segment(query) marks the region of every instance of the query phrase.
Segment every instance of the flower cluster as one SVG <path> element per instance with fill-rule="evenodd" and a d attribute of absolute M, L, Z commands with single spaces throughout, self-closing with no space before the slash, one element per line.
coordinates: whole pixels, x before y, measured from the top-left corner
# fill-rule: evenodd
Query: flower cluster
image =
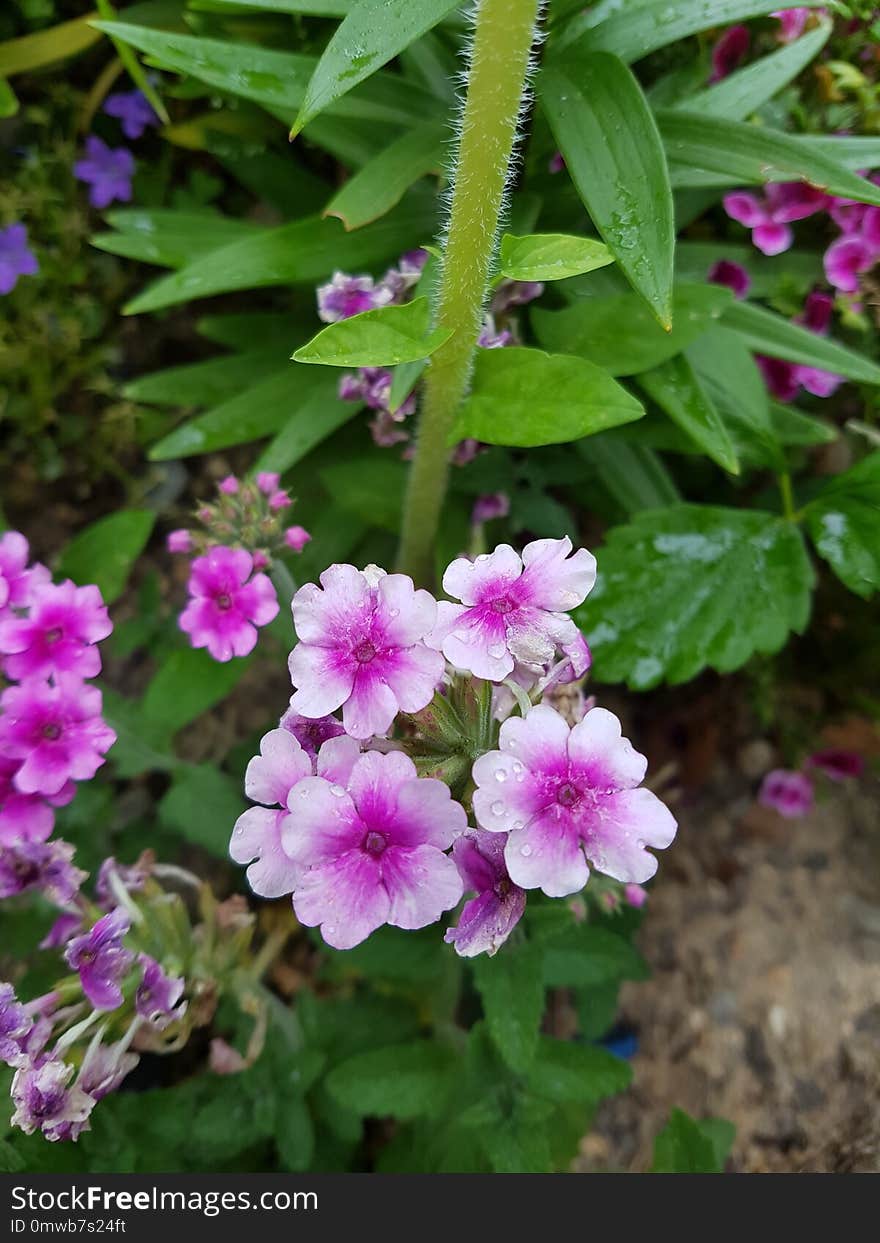
<path fill-rule="evenodd" d="M 657 869 L 649 849 L 669 846 L 677 825 L 665 805 L 642 784 L 647 763 L 623 736 L 613 714 L 588 704 L 573 725 L 559 710 L 558 687 L 580 681 L 590 664 L 589 650 L 569 611 L 584 602 L 595 581 L 595 558 L 566 539 L 533 541 L 520 554 L 506 544 L 471 561 L 461 557 L 447 568 L 442 585 L 450 600 L 439 601 L 402 574 L 335 564 L 295 594 L 292 607 L 298 642 L 289 659 L 294 690 L 289 711 L 265 737 L 246 774 L 246 793 L 256 803 L 234 825 L 229 853 L 247 868 L 252 889 L 266 898 L 291 895 L 296 917 L 337 949 L 353 948 L 383 924 L 414 930 L 434 923 L 472 893 L 445 939 L 463 956 L 497 952 L 523 915 L 529 889 L 562 898 L 582 890 L 592 869 L 630 888 L 623 896 L 634 907 L 645 899 L 640 887 Z"/>
<path fill-rule="evenodd" d="M 130 150 L 124 146 L 112 148 L 95 134 L 87 135 L 83 156 L 74 165 L 74 176 L 89 187 L 89 201 L 94 208 L 103 209 L 115 201 L 128 202 L 132 199 L 132 181 L 135 170 L 135 160 Z M 140 90 L 110 94 L 104 104 L 104 113 L 119 120 L 123 134 L 130 141 L 141 137 L 147 127 L 157 125 L 158 118 L 151 104 Z"/>
<path fill-rule="evenodd" d="M 819 773 L 830 780 L 838 783 L 861 775 L 864 769 L 864 762 L 861 756 L 854 752 L 838 748 L 826 748 L 808 756 L 801 770 L 774 769 L 764 777 L 757 799 L 761 805 L 771 808 L 787 819 L 799 818 L 809 813 L 814 804 L 815 794 L 812 774 Z"/>
<path fill-rule="evenodd" d="M 169 533 L 166 544 L 172 553 L 194 554 L 188 586 L 190 601 L 179 618 L 179 626 L 187 633 L 194 648 L 205 647 L 214 659 L 222 662 L 251 653 L 257 641 L 257 629 L 273 621 L 279 610 L 277 595 L 269 577 L 263 572 L 283 550 L 300 553 L 311 537 L 302 526 L 287 526 L 284 513 L 293 503 L 276 472 L 260 472 L 253 481 L 241 481 L 231 474 L 218 483 L 218 499 L 213 503 L 200 505 L 196 515 L 202 529 L 181 528 Z"/>
<path fill-rule="evenodd" d="M 0 668 L 9 685 L 0 695 L 0 898 L 32 889 L 42 889 L 62 906 L 78 888 L 80 875 L 72 864 L 72 851 L 62 842 L 48 842 L 54 826 L 54 809 L 72 800 L 76 782 L 93 778 L 116 736 L 103 719 L 101 691 L 85 682 L 101 670 L 98 643 L 109 635 L 112 625 L 97 586 L 76 587 L 70 580 L 54 585 L 47 568 L 30 562 L 27 540 L 17 531 L 0 536 Z"/>

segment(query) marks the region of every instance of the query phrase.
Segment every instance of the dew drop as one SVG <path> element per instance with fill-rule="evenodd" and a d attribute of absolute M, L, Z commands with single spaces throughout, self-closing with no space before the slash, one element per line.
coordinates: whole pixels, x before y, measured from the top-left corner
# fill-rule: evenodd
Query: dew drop
<path fill-rule="evenodd" d="M 343 786 L 336 784 L 330 786 L 330 791 L 332 795 L 338 798 L 345 795 L 345 790 Z"/>
<path fill-rule="evenodd" d="M 522 846 L 520 854 L 525 857 L 529 857 L 532 853 L 532 847 L 527 844 Z"/>
<path fill-rule="evenodd" d="M 506 781 L 508 775 L 505 769 L 499 767 L 494 774 L 495 778 L 498 782 L 502 782 Z"/>
<path fill-rule="evenodd" d="M 512 824 L 512 830 L 518 830 L 524 828 L 524 822 L 520 820 L 514 820 Z"/>
<path fill-rule="evenodd" d="M 493 803 L 491 807 L 492 813 L 495 815 L 503 815 L 505 808 L 505 804 L 500 800 Z"/>

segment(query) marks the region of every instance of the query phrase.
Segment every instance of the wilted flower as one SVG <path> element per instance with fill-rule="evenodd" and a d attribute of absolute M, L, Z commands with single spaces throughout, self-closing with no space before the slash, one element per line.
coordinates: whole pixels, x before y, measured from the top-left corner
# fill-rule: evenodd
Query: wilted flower
<path fill-rule="evenodd" d="M 17 1066 L 23 1055 L 23 1044 L 33 1025 L 32 1019 L 23 1005 L 18 1002 L 12 985 L 6 982 L 0 982 L 0 1060 L 9 1066 Z"/>
<path fill-rule="evenodd" d="M 154 1028 L 160 1031 L 182 1018 L 187 1005 L 182 1000 L 185 984 L 183 977 L 169 977 L 159 962 L 147 954 L 140 954 L 137 959 L 144 973 L 135 995 L 135 1007 L 137 1014 Z"/>
<path fill-rule="evenodd" d="M 457 953 L 464 957 L 472 957 L 482 953 L 493 955 L 506 940 L 522 916 L 526 903 L 526 892 L 511 881 L 504 858 L 507 835 L 469 829 L 457 838 L 453 846 L 453 855 L 466 891 L 472 891 L 477 895 L 463 906 L 457 925 L 446 932 L 444 940 L 454 945 Z"/>
<path fill-rule="evenodd" d="M 19 842 L 0 847 L 0 898 L 14 897 L 26 892 L 41 892 L 50 902 L 63 907 L 73 902 L 86 875 L 72 864 L 74 847 L 65 842 L 57 839 L 45 842 Z"/>
<path fill-rule="evenodd" d="M 64 1139 L 76 1139 L 83 1130 L 88 1129 L 88 1119 L 96 1101 L 76 1085 L 69 1085 L 75 1068 L 54 1057 L 40 1063 L 27 1064 L 17 1070 L 12 1082 L 11 1095 L 16 1109 L 10 1123 L 29 1135 L 39 1129 L 45 1138 L 53 1142 Z"/>

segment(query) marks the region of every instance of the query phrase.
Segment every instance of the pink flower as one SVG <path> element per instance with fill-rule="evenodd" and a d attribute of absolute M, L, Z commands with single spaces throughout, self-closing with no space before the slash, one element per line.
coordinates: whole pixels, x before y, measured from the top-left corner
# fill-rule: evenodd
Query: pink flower
<path fill-rule="evenodd" d="M 567 538 L 536 540 L 526 546 L 521 557 L 508 544 L 500 544 L 492 554 L 479 555 L 474 562 L 459 557 L 447 569 L 443 578 L 443 590 L 463 603 L 439 602 L 436 627 L 427 639 L 430 645 L 439 649 L 453 665 L 484 679 L 499 682 L 511 674 L 517 661 L 538 671 L 552 660 L 558 648 L 584 665 L 577 677 L 585 673 L 588 663 L 583 663 L 584 641 L 575 624 L 565 613 L 582 602 L 595 584 L 596 559 L 584 548 L 571 555 L 571 541 Z"/>
<path fill-rule="evenodd" d="M 737 299 L 745 298 L 751 285 L 751 279 L 746 269 L 734 261 L 723 259 L 713 264 L 708 273 L 708 278 L 710 282 L 726 286 L 731 289 Z"/>
<path fill-rule="evenodd" d="M 828 397 L 843 383 L 843 377 L 820 369 L 760 355 L 755 355 L 769 392 L 781 402 L 788 402 L 795 398 L 802 387 L 815 396 Z M 795 318 L 795 322 L 820 335 L 827 334 L 833 308 L 833 299 L 826 293 L 814 290 L 807 298 L 803 313 Z"/>
<path fill-rule="evenodd" d="M 862 235 L 854 234 L 841 236 L 830 245 L 824 255 L 823 262 L 825 274 L 830 284 L 845 293 L 857 293 L 859 288 L 859 277 L 872 269 L 880 256 L 880 247 L 873 244 Z"/>
<path fill-rule="evenodd" d="M 233 475 L 229 475 L 218 483 L 218 491 L 224 495 L 234 495 L 238 493 L 240 485 L 238 479 Z"/>
<path fill-rule="evenodd" d="M 829 197 L 822 191 L 803 182 L 773 183 L 766 186 L 764 200 L 751 193 L 737 192 L 724 196 L 723 203 L 726 214 L 752 231 L 752 242 L 764 255 L 773 256 L 786 250 L 792 245 L 793 235 L 788 223 L 811 216 L 828 205 Z"/>
<path fill-rule="evenodd" d="M 275 472 L 259 472 L 256 477 L 257 486 L 260 492 L 267 496 L 269 496 L 278 490 L 280 482 L 280 474 Z"/>
<path fill-rule="evenodd" d="M 38 795 L 20 793 L 13 782 L 20 765 L 20 761 L 0 756 L 0 846 L 11 846 L 21 842 L 43 842 L 50 836 L 54 825 L 54 814 L 51 807 L 64 805 L 72 799 L 75 789 L 73 783 L 66 783 L 59 792 L 47 800 Z"/>
<path fill-rule="evenodd" d="M 330 715 L 314 719 L 310 719 L 295 713 L 291 708 L 280 719 L 280 728 L 289 731 L 308 754 L 314 759 L 324 742 L 330 739 L 344 735 L 345 731 L 341 722 L 335 717 Z"/>
<path fill-rule="evenodd" d="M 466 891 L 473 891 L 477 895 L 463 906 L 457 925 L 446 932 L 444 940 L 454 945 L 457 953 L 463 957 L 473 957 L 483 952 L 492 957 L 507 939 L 522 916 L 526 903 L 526 892 L 510 880 L 504 857 L 506 835 L 470 829 L 455 840 L 453 847 L 453 857 L 462 879 Z"/>
<path fill-rule="evenodd" d="M 666 806 L 647 788 L 639 788 L 648 762 L 621 736 L 619 720 L 601 707 L 590 710 L 580 723 L 570 728 L 561 715 L 547 705 L 538 705 L 524 717 L 511 717 L 501 725 L 499 749 L 479 757 L 473 766 L 475 815 L 480 826 L 488 831 L 510 833 L 504 854 L 511 880 L 526 889 L 541 887 L 549 897 L 562 897 L 582 889 L 589 877 L 588 861 L 600 872 L 622 882 L 642 883 L 654 875 L 658 862 L 644 847 L 666 848 L 674 838 L 677 824 Z"/>
<path fill-rule="evenodd" d="M 15 787 L 24 794 L 59 795 L 69 780 L 90 780 L 102 764 L 106 753 L 116 740 L 116 735 L 101 718 L 102 697 L 99 690 L 68 674 L 61 674 L 52 686 L 47 682 L 31 682 L 8 688 L 0 697 L 0 755 L 23 761 L 14 778 Z"/>
<path fill-rule="evenodd" d="M 747 26 L 741 24 L 730 27 L 716 42 L 711 52 L 712 68 L 710 82 L 715 83 L 725 78 L 739 66 L 747 54 L 750 46 L 750 33 Z"/>
<path fill-rule="evenodd" d="M 351 276 L 337 270 L 329 283 L 317 289 L 318 315 L 321 320 L 327 323 L 337 322 L 366 311 L 387 305 L 393 300 L 393 291 L 382 283 L 376 285 L 370 276 Z"/>
<path fill-rule="evenodd" d="M 35 590 L 51 581 L 49 571 L 40 563 L 28 568 L 29 550 L 27 540 L 19 532 L 9 531 L 0 536 L 0 617 L 7 616 L 10 609 L 23 609 L 29 606 Z"/>
<path fill-rule="evenodd" d="M 0 652 L 6 656 L 4 667 L 8 676 L 18 680 L 26 678 L 45 678 L 67 673 L 83 678 L 95 677 L 101 669 L 101 660 L 96 644 L 112 632 L 112 624 L 98 588 L 93 585 L 78 587 L 69 579 L 61 584 L 44 584 L 34 593 L 27 618 L 8 617 L 0 620 Z"/>
<path fill-rule="evenodd" d="M 764 806 L 774 809 L 785 818 L 798 818 L 808 813 L 813 806 L 814 794 L 811 782 L 802 772 L 777 769 L 768 773 L 763 780 L 758 796 L 758 802 Z"/>
<path fill-rule="evenodd" d="M 806 767 L 818 770 L 831 780 L 840 781 L 861 776 L 864 770 L 864 761 L 862 756 L 855 752 L 839 748 L 828 748 L 814 753 L 806 760 Z"/>
<path fill-rule="evenodd" d="M 803 32 L 812 10 L 808 7 L 795 7 L 770 13 L 781 22 L 780 40 L 785 43 L 794 42 Z M 817 13 L 824 13 L 824 10 L 818 10 Z"/>
<path fill-rule="evenodd" d="M 632 883 L 627 883 L 624 888 L 624 899 L 627 904 L 636 909 L 641 909 L 647 901 L 648 897 L 647 891 L 640 885 Z"/>
<path fill-rule="evenodd" d="M 219 546 L 193 561 L 188 587 L 192 599 L 179 618 L 180 628 L 189 634 L 192 647 L 206 647 L 213 658 L 224 663 L 234 656 L 246 656 L 253 650 L 257 639 L 257 628 L 267 625 L 278 614 L 279 606 L 275 590 L 269 578 L 261 573 L 252 574 L 253 558 L 246 550 Z"/>
<path fill-rule="evenodd" d="M 293 711 L 309 718 L 324 717 L 342 706 L 345 731 L 355 738 L 364 739 L 387 732 L 399 711 L 416 712 L 427 706 L 444 671 L 443 658 L 422 641 L 435 624 L 438 606 L 428 591 L 414 589 L 412 580 L 403 574 L 362 573 L 351 565 L 332 565 L 320 576 L 321 588 L 309 583 L 298 590 L 291 604 L 299 642 L 290 655 L 290 674 L 296 691 L 290 700 Z"/>
<path fill-rule="evenodd" d="M 272 494 L 269 499 L 268 504 L 270 511 L 277 512 L 290 506 L 292 501 L 287 491 L 279 489 Z"/>
<path fill-rule="evenodd" d="M 192 533 L 186 529 L 177 529 L 168 534 L 166 543 L 169 552 L 186 554 L 192 551 L 193 545 Z"/>
<path fill-rule="evenodd" d="M 499 492 L 492 494 L 485 494 L 478 496 L 474 504 L 471 517 L 472 523 L 476 525 L 507 516 L 510 509 L 510 500 L 506 493 Z"/>
<path fill-rule="evenodd" d="M 384 923 L 412 930 L 432 924 L 462 898 L 462 881 L 453 859 L 443 853 L 467 826 L 464 809 L 451 799 L 448 787 L 439 780 L 418 777 L 413 762 L 401 753 L 367 752 L 355 762 L 345 787 L 320 777 L 307 778 L 295 788 L 291 801 L 294 810 L 282 829 L 284 847 L 300 871 L 292 903 L 298 918 L 306 927 L 320 925 L 324 940 L 336 949 L 351 949 Z"/>
<path fill-rule="evenodd" d="M 312 537 L 302 526 L 293 526 L 286 529 L 284 534 L 285 544 L 296 553 L 301 553 Z"/>

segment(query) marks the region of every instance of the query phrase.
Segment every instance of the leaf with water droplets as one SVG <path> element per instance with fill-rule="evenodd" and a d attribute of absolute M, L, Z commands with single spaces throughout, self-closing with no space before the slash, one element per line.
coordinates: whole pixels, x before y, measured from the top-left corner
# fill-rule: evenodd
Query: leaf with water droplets
<path fill-rule="evenodd" d="M 842 582 L 852 591 L 866 598 L 880 587 L 880 452 L 874 452 L 851 469 L 832 479 L 806 508 L 806 522 L 811 537 L 819 553 L 826 559 Z"/>

